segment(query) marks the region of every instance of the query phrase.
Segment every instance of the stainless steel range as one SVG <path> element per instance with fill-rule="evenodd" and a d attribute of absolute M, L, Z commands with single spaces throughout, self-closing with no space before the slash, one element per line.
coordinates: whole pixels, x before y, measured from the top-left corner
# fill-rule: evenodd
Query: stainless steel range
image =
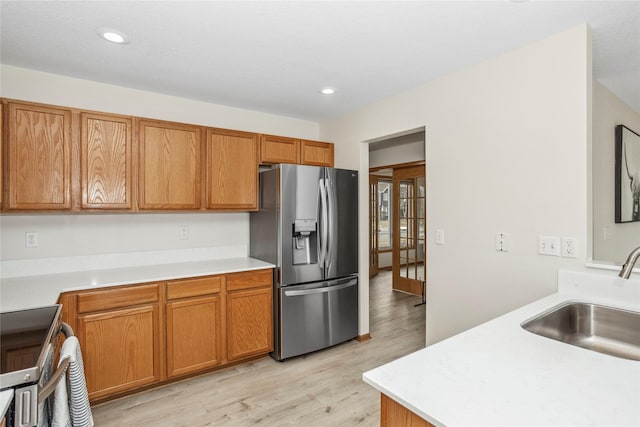
<path fill-rule="evenodd" d="M 8 426 L 25 427 L 37 426 L 42 417 L 46 417 L 49 409 L 46 397 L 50 394 L 52 387 L 47 384 L 51 375 L 55 349 L 55 340 L 62 327 L 60 319 L 61 305 L 55 305 L 40 308 L 0 313 L 0 389 L 14 388 L 14 399 L 8 411 L 6 418 Z"/>

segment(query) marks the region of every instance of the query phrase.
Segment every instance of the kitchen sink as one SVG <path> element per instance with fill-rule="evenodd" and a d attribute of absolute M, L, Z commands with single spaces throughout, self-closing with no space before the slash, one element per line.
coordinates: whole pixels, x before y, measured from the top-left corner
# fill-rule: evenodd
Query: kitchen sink
<path fill-rule="evenodd" d="M 583 348 L 617 357 L 640 361 L 640 313 L 601 305 L 579 302 L 567 302 L 554 307 L 520 324 L 527 331 L 549 338 Z"/>

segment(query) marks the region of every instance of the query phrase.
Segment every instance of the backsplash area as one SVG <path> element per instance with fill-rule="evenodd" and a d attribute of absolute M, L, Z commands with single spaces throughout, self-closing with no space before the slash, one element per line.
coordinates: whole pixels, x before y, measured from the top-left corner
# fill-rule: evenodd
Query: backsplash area
<path fill-rule="evenodd" d="M 18 215 L 10 214 L 0 215 L 1 239 L 0 260 L 8 260 L 130 252 L 180 249 L 248 244 L 249 238 L 249 213 L 192 213 L 85 214 L 81 215 L 57 214 Z M 37 247 L 26 247 L 26 233 L 38 233 Z M 186 236 L 182 231 L 186 226 L 187 230 Z"/>
<path fill-rule="evenodd" d="M 640 304 L 640 274 L 634 273 L 630 279 L 623 279 L 618 277 L 616 272 L 594 269 L 590 269 L 590 271 L 584 272 L 561 270 L 558 273 L 558 292 L 566 294 L 578 294 L 610 299 L 615 302 L 624 301 L 625 304 L 636 305 Z"/>
<path fill-rule="evenodd" d="M 0 215 L 1 230 L 0 277 L 10 277 L 135 266 L 247 256 L 249 241 L 249 213 L 197 213 L 161 214 L 144 214 L 46 215 Z M 36 246 L 26 247 L 35 242 Z"/>
<path fill-rule="evenodd" d="M 77 256 L 44 258 L 17 260 L 4 260 L 0 262 L 0 278 L 10 278 L 62 273 L 98 270 L 178 263 L 193 262 L 209 260 L 244 257 L 248 256 L 248 250 L 246 245 L 168 250 Z"/>

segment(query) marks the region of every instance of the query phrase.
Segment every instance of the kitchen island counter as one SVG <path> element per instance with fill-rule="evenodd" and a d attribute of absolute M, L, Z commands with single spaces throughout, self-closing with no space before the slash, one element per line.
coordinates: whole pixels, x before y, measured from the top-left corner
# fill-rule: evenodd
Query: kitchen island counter
<path fill-rule="evenodd" d="M 0 312 L 39 307 L 54 304 L 61 293 L 65 292 L 92 289 L 100 287 L 117 286 L 170 280 L 272 268 L 275 265 L 247 257 L 232 258 L 201 261 L 138 266 L 97 270 L 38 275 L 10 278 L 3 278 L 0 290 Z"/>
<path fill-rule="evenodd" d="M 582 274 L 561 272 L 559 292 L 402 358 L 365 373 L 363 379 L 384 394 L 436 426 L 479 425 L 505 426 L 526 425 L 564 426 L 575 425 L 640 425 L 640 361 L 619 358 L 584 349 L 536 335 L 523 329 L 521 323 L 550 308 L 570 300 L 591 302 L 640 312 L 640 280 L 609 279 L 610 283 L 601 289 Z"/>

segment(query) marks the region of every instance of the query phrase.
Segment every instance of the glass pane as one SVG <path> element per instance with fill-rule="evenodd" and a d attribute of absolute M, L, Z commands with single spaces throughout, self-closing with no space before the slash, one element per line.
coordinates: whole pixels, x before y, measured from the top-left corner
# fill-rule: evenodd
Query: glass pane
<path fill-rule="evenodd" d="M 369 266 L 375 268 L 377 264 L 378 254 L 377 229 L 378 218 L 377 217 L 378 213 L 377 204 L 377 186 L 376 181 L 374 178 L 370 183 L 370 189 L 369 200 L 370 204 L 369 209 L 369 215 L 370 219 L 369 223 L 370 229 L 370 257 Z"/>
<path fill-rule="evenodd" d="M 401 254 L 400 255 L 400 276 L 411 279 L 420 280 L 424 280 L 425 242 L 425 181 L 424 177 L 418 177 L 399 181 L 399 206 L 400 216 L 399 221 Z"/>
<path fill-rule="evenodd" d="M 380 179 L 378 185 L 378 238 L 379 248 L 387 248 L 391 247 L 392 241 L 391 227 L 392 221 L 392 180 L 384 180 Z"/>

